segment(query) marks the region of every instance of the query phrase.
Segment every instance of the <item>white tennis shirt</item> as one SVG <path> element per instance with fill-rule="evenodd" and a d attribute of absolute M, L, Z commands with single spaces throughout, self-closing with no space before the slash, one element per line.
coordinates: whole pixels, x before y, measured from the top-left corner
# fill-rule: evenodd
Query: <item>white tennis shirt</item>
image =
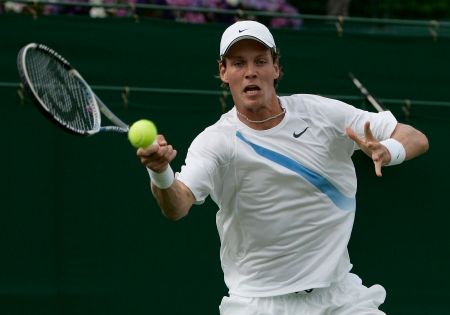
<path fill-rule="evenodd" d="M 345 128 L 351 126 L 360 136 L 364 136 L 364 123 L 370 120 L 372 132 L 377 139 L 382 140 L 390 137 L 397 123 L 391 112 L 374 113 L 363 111 L 342 102 L 313 95 L 298 94 L 279 98 L 286 113 L 281 123 L 272 129 L 261 131 L 251 129 L 239 120 L 234 108 L 222 116 L 220 120 L 200 133 L 190 146 L 185 162 L 177 176 L 193 193 L 199 204 L 209 195 L 218 206 L 216 221 L 221 243 L 220 256 L 226 284 L 230 294 L 248 297 L 274 296 L 313 288 L 324 287 L 344 277 L 352 269 L 347 248 L 354 220 L 357 181 L 351 156 L 357 146 L 346 134 Z"/>

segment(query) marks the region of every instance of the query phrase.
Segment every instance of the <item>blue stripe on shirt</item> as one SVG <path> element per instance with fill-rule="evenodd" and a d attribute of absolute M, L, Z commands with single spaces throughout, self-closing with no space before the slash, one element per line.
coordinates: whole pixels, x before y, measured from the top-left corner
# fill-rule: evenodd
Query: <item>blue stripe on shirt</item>
<path fill-rule="evenodd" d="M 244 142 L 251 146 L 257 154 L 286 168 L 294 172 L 303 177 L 323 193 L 328 196 L 337 207 L 343 210 L 353 211 L 356 206 L 356 201 L 354 197 L 348 197 L 344 195 L 330 182 L 324 177 L 318 173 L 308 168 L 294 160 L 286 156 L 276 152 L 253 143 L 244 137 L 241 132 L 237 131 L 236 136 Z"/>

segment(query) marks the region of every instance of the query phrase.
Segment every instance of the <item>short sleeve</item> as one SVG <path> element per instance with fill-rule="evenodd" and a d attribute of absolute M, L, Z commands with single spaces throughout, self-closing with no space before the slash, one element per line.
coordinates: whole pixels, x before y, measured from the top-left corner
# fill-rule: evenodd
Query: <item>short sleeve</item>
<path fill-rule="evenodd" d="M 230 161 L 232 149 L 232 145 L 230 142 L 230 137 L 227 138 L 226 134 L 222 133 L 217 129 L 207 129 L 196 137 L 190 146 L 185 160 L 185 164 L 181 167 L 181 171 L 176 174 L 177 179 L 184 183 L 192 192 L 196 200 L 196 204 L 200 204 L 204 202 L 207 197 L 217 188 L 218 182 L 217 178 L 219 170 Z"/>
<path fill-rule="evenodd" d="M 393 114 L 389 111 L 377 112 L 371 112 L 360 109 L 346 103 L 336 100 L 316 96 L 309 106 L 313 106 L 319 111 L 324 123 L 323 127 L 332 126 L 336 134 L 347 138 L 346 129 L 348 127 L 352 128 L 360 137 L 364 137 L 364 126 L 366 122 L 370 122 L 370 126 L 373 136 L 380 141 L 389 138 L 397 125 L 397 121 Z M 357 145 L 354 143 L 354 149 L 358 149 Z"/>

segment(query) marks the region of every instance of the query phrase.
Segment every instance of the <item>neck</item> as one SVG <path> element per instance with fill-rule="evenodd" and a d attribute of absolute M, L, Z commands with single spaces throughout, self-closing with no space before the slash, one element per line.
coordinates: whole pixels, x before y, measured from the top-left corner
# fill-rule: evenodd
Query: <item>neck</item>
<path fill-rule="evenodd" d="M 242 121 L 252 124 L 257 125 L 260 127 L 258 129 L 262 127 L 262 125 L 268 122 L 271 122 L 282 116 L 286 113 L 286 109 L 285 108 L 281 106 L 280 100 L 278 99 L 279 112 L 275 114 L 260 120 L 254 120 L 249 118 L 244 114 L 239 111 L 237 107 L 236 108 L 237 115 L 240 116 Z"/>
<path fill-rule="evenodd" d="M 245 119 L 247 121 L 254 124 L 262 124 L 266 122 L 270 121 L 283 115 L 286 113 L 286 109 L 282 107 L 281 108 L 281 112 L 266 118 L 261 120 L 253 120 L 249 119 L 246 115 L 242 114 L 240 111 L 236 109 L 238 115 Z"/>

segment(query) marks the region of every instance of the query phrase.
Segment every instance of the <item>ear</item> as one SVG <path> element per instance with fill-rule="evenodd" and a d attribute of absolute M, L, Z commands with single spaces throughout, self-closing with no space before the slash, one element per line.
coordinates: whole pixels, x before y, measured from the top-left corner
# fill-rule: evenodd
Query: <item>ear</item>
<path fill-rule="evenodd" d="M 227 74 L 225 63 L 227 61 L 224 61 L 219 63 L 219 72 L 221 80 L 224 83 L 228 83 Z"/>
<path fill-rule="evenodd" d="M 274 63 L 275 74 L 274 75 L 274 79 L 278 79 L 280 76 L 280 67 L 278 63 Z"/>

